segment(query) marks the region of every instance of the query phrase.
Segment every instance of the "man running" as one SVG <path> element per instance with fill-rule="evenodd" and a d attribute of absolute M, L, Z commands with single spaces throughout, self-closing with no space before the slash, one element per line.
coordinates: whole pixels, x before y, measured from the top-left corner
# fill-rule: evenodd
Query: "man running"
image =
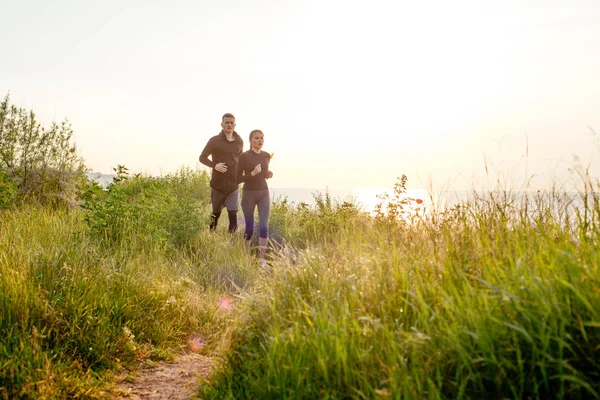
<path fill-rule="evenodd" d="M 223 208 L 227 208 L 229 220 L 229 232 L 235 232 L 237 228 L 237 215 L 239 199 L 239 189 L 236 180 L 236 172 L 238 160 L 243 148 L 243 141 L 234 129 L 236 125 L 234 115 L 227 113 L 222 116 L 222 129 L 219 134 L 210 138 L 200 156 L 199 161 L 212 169 L 210 185 L 211 189 L 212 214 L 211 218 L 210 229 L 214 231 Z M 207 158 L 211 155 L 211 159 Z"/>

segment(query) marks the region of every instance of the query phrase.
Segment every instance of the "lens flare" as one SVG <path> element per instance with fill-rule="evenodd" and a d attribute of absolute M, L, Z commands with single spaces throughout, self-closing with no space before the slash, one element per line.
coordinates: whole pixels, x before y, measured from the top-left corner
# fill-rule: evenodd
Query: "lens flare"
<path fill-rule="evenodd" d="M 220 299 L 219 302 L 218 306 L 220 309 L 227 310 L 231 309 L 233 300 L 229 297 L 224 297 Z"/>

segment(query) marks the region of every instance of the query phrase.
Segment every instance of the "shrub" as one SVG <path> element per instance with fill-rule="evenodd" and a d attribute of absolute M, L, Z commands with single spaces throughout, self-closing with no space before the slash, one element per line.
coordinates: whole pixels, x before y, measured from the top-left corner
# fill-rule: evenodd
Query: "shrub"
<path fill-rule="evenodd" d="M 208 177 L 206 173 L 183 168 L 174 174 L 161 177 L 145 177 L 140 175 L 130 178 L 125 167 L 120 166 L 114 170 L 118 174 L 105 191 L 100 191 L 92 185 L 88 185 L 87 197 L 83 206 L 87 211 L 85 219 L 95 237 L 110 243 L 119 243 L 127 233 L 136 232 L 139 240 L 151 243 L 168 243 L 175 246 L 181 246 L 185 244 L 199 232 L 202 227 L 207 225 L 207 214 L 204 209 L 209 194 Z"/>
<path fill-rule="evenodd" d="M 422 200 L 417 200 L 408 196 L 406 187 L 408 179 L 406 175 L 402 175 L 394 185 L 393 194 L 384 193 L 376 196 L 381 202 L 376 205 L 374 211 L 374 218 L 377 223 L 391 227 L 405 226 L 407 224 L 414 221 L 419 216 L 414 202 L 418 201 L 422 202 Z"/>

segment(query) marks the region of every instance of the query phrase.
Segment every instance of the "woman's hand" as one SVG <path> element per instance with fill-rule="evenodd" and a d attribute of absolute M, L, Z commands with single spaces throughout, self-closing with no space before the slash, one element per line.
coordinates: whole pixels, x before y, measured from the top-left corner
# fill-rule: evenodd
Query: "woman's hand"
<path fill-rule="evenodd" d="M 269 179 L 273 177 L 273 172 L 269 170 L 268 172 L 267 170 L 266 177 L 268 179 Z"/>
<path fill-rule="evenodd" d="M 252 178 L 253 177 L 257 175 L 262 171 L 261 164 L 257 164 L 251 173 Z"/>

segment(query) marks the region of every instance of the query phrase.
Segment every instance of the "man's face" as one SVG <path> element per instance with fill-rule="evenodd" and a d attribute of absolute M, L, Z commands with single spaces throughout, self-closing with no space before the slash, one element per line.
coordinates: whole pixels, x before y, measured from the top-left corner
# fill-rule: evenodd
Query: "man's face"
<path fill-rule="evenodd" d="M 236 125 L 235 120 L 235 118 L 229 117 L 225 117 L 222 121 L 221 125 L 225 133 L 229 134 L 233 133 L 234 130 Z"/>

